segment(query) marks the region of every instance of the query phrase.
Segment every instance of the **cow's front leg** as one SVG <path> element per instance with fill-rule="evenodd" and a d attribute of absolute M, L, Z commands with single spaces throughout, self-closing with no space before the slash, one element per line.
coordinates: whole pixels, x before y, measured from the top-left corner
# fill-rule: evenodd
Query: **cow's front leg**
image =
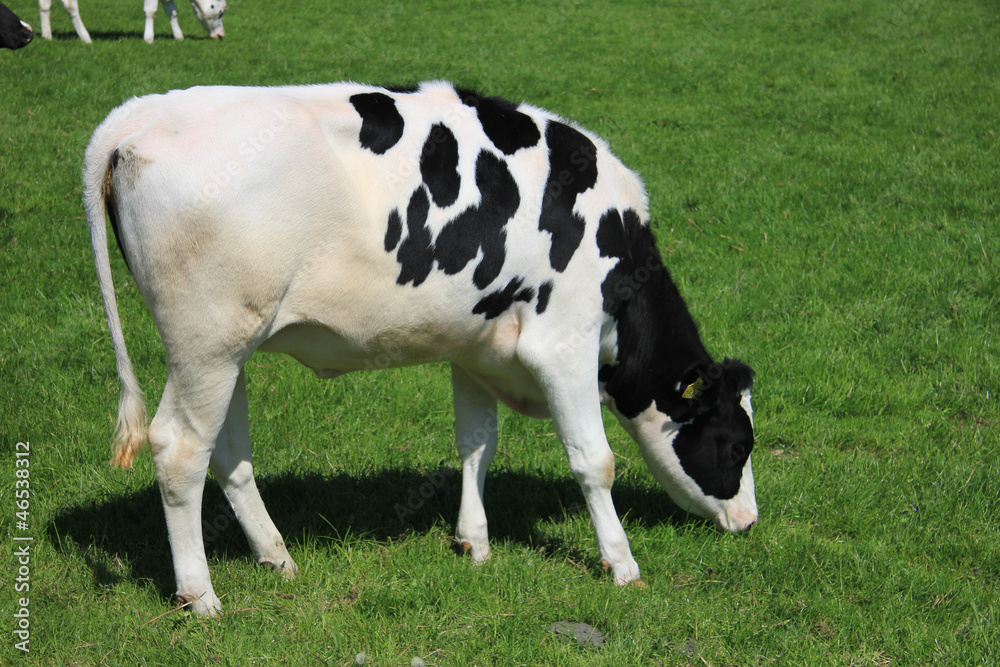
<path fill-rule="evenodd" d="M 52 39 L 51 25 L 51 8 L 52 0 L 39 0 L 40 24 L 40 33 L 43 39 L 50 40 Z"/>
<path fill-rule="evenodd" d="M 248 416 L 248 404 L 244 372 L 240 371 L 225 420 L 210 460 L 211 472 L 222 488 L 237 518 L 247 537 L 258 563 L 268 565 L 288 578 L 294 577 L 299 569 L 287 551 L 282 537 L 267 512 L 254 479 Z"/>
<path fill-rule="evenodd" d="M 615 471 L 614 457 L 606 438 L 602 415 L 597 374 L 597 340 L 587 341 L 575 337 L 573 346 L 557 341 L 519 346 L 519 351 L 525 363 L 534 373 L 547 398 L 555 429 L 566 451 L 570 468 L 582 489 L 594 527 L 603 567 L 612 573 L 615 583 L 622 585 L 640 579 L 639 568 L 631 553 L 628 539 L 616 512 L 611 494 Z"/>
<path fill-rule="evenodd" d="M 157 0 L 144 0 L 143 5 L 145 17 L 144 36 L 144 40 L 151 45 L 154 41 L 154 20 L 158 4 Z"/>
<path fill-rule="evenodd" d="M 224 421 L 239 369 L 214 369 L 193 365 L 186 368 L 175 364 L 170 367 L 161 402 L 149 429 L 149 440 L 161 492 L 172 555 L 176 582 L 176 597 L 198 615 L 215 616 L 221 609 L 221 604 L 213 589 L 204 548 L 201 521 L 202 495 L 212 449 Z"/>
<path fill-rule="evenodd" d="M 456 444 L 462 464 L 462 484 L 461 501 L 455 537 L 456 543 L 478 563 L 486 560 L 489 555 L 488 531 L 483 499 L 486 472 L 496 452 L 498 423 L 495 398 L 462 368 L 452 363 L 452 381 L 456 428 Z"/>
<path fill-rule="evenodd" d="M 583 414 L 584 402 L 572 407 L 567 413 L 557 417 L 557 411 L 553 409 L 553 418 L 556 430 L 567 453 L 570 468 L 582 489 L 594 527 L 603 567 L 612 573 L 616 583 L 621 585 L 640 579 L 639 568 L 631 553 L 628 539 L 614 506 L 611 493 L 615 473 L 614 456 L 604 434 L 599 401 L 595 400 L 585 402 L 591 406 L 587 414 Z"/>

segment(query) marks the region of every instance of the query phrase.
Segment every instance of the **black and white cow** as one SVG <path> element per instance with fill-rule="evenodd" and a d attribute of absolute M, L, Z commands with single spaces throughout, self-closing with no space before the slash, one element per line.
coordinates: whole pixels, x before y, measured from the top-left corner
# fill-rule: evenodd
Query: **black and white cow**
<path fill-rule="evenodd" d="M 203 87 L 134 99 L 114 110 L 95 132 L 84 157 L 85 199 L 98 277 L 123 387 L 113 463 L 127 468 L 148 437 L 163 498 L 179 596 L 201 615 L 221 609 L 209 577 L 201 533 L 200 502 L 207 469 L 219 480 L 258 558 L 291 577 L 298 570 L 262 503 L 253 479 L 244 366 L 254 350 L 287 353 L 325 379 L 386 363 L 451 362 L 458 452 L 462 462 L 462 495 L 455 540 L 477 563 L 490 555 L 482 486 L 498 442 L 488 424 L 498 400 L 526 416 L 551 417 L 590 510 L 603 563 L 620 585 L 641 576 L 611 498 L 615 461 L 604 433 L 601 405 L 607 405 L 638 444 L 650 470 L 680 506 L 734 532 L 748 528 L 758 520 L 752 472 L 751 369 L 736 360 L 713 363 L 656 249 L 642 182 L 615 158 L 601 139 L 544 110 L 433 82 L 411 89 L 386 89 L 352 83 L 276 88 Z M 144 401 L 124 345 L 109 264 L 105 211 L 166 348 L 168 376 L 159 407 L 147 430 Z"/>
<path fill-rule="evenodd" d="M 30 25 L 21 19 L 2 3 L 0 3 L 0 48 L 15 50 L 24 47 L 33 40 L 34 32 Z"/>
<path fill-rule="evenodd" d="M 220 39 L 224 37 L 222 18 L 227 8 L 226 0 L 189 0 L 197 18 L 211 39 Z M 79 8 L 79 0 L 62 0 L 63 5 L 70 17 L 73 26 L 81 41 L 88 44 L 93 43 L 90 35 L 81 18 Z M 154 40 L 154 20 L 159 0 L 143 0 L 143 8 L 145 16 L 144 40 L 151 44 Z M 52 0 L 39 0 L 39 6 L 42 38 L 52 40 L 51 23 L 51 10 Z M 182 40 L 184 36 L 179 24 L 174 0 L 162 0 L 162 6 L 169 20 L 173 36 L 177 40 Z"/>

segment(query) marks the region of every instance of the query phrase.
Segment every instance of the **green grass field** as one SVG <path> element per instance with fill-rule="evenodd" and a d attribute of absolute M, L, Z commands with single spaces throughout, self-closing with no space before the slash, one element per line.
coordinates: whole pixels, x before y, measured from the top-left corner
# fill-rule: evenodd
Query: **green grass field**
<path fill-rule="evenodd" d="M 0 547 L 0 662 L 37 665 L 212 664 L 354 665 L 360 652 L 373 665 L 553 665 L 988 665 L 1000 663 L 1000 352 L 998 202 L 1000 163 L 1000 21 L 996 3 L 979 0 L 568 2 L 230 2 L 224 43 L 207 41 L 187 6 L 178 6 L 188 39 L 177 44 L 160 15 L 155 45 L 144 44 L 139 0 L 83 1 L 82 12 L 95 44 L 80 45 L 59 5 L 52 11 L 55 40 L 0 54 Z M 762 520 L 748 535 L 724 535 L 674 509 L 642 464 L 637 448 L 608 415 L 608 434 L 619 460 L 615 499 L 648 588 L 617 588 L 601 571 L 589 518 L 550 423 L 499 413 L 501 446 L 486 488 L 494 557 L 479 568 L 450 550 L 459 499 L 448 371 L 443 365 L 360 374 L 325 383 L 289 359 L 256 354 L 248 366 L 252 434 L 261 492 L 302 573 L 290 583 L 257 566 L 214 481 L 207 486 L 204 510 L 209 567 L 227 613 L 207 622 L 171 609 L 173 578 L 162 510 L 148 449 L 130 472 L 108 466 L 118 386 L 81 205 L 80 163 L 89 135 L 109 110 L 131 96 L 202 84 L 286 84 L 342 80 L 403 84 L 437 77 L 552 109 L 603 135 L 623 162 L 644 175 L 662 252 L 714 355 L 740 357 L 756 369 L 754 467 Z M 153 410 L 165 379 L 164 356 L 154 326 L 117 252 L 112 261 L 130 353 Z M 30 507 L 26 530 L 16 526 L 16 442 L 30 441 Z M 563 619 L 592 624 L 608 637 L 600 649 L 565 640 L 549 629 Z M 16 649 L 19 597 L 30 597 L 30 653 Z M 14 536 L 32 537 L 28 577 L 20 575 Z M 38 8 L 29 0 L 9 0 L 11 8 L 36 25 Z"/>

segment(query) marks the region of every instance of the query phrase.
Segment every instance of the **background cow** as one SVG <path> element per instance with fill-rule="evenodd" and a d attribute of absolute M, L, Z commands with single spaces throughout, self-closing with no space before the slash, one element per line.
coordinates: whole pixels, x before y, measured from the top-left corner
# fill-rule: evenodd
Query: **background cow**
<path fill-rule="evenodd" d="M 191 4 L 199 21 L 212 39 L 224 37 L 222 17 L 227 7 L 226 0 L 191 0 Z M 78 0 L 61 0 L 70 17 L 74 28 L 82 42 L 90 44 L 92 40 L 80 16 Z M 151 44 L 154 40 L 154 29 L 153 22 L 157 7 L 157 0 L 143 0 L 145 16 L 144 40 Z M 174 38 L 180 41 L 184 36 L 178 22 L 176 6 L 173 0 L 162 0 L 162 5 L 169 19 Z M 39 0 L 42 38 L 51 40 L 50 11 L 52 0 Z"/>
<path fill-rule="evenodd" d="M 495 430 L 481 427 L 492 420 L 498 400 L 526 416 L 551 417 L 590 510 L 602 562 L 620 585 L 641 576 L 611 498 L 615 462 L 604 432 L 601 405 L 607 405 L 638 444 L 649 469 L 680 506 L 732 531 L 747 529 L 758 520 L 752 471 L 751 369 L 737 361 L 712 362 L 656 248 L 642 181 L 615 158 L 602 140 L 550 113 L 435 82 L 412 89 L 390 90 L 350 83 L 280 88 L 205 87 L 134 99 L 113 111 L 94 133 L 84 158 L 85 197 L 96 267 L 123 388 L 113 464 L 128 467 L 148 436 L 165 510 L 179 597 L 202 615 L 222 608 L 210 581 L 201 532 L 201 494 L 209 467 L 225 491 L 258 559 L 291 576 L 298 570 L 263 505 L 253 479 L 244 365 L 255 350 L 287 353 L 326 379 L 376 365 L 451 361 L 457 443 L 464 478 L 455 541 L 478 562 L 490 555 L 482 486 L 497 445 Z M 166 348 L 168 375 L 158 411 L 147 429 L 143 396 L 124 345 L 109 264 L 105 211 Z"/>
<path fill-rule="evenodd" d="M 30 25 L 23 21 L 4 5 L 0 2 L 0 48 L 4 48 L 15 50 L 27 45 L 33 39 L 34 33 Z"/>

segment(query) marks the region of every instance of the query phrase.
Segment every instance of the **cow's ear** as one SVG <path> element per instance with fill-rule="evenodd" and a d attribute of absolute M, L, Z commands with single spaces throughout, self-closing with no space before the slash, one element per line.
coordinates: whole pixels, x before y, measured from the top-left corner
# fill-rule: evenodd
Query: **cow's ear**
<path fill-rule="evenodd" d="M 682 377 L 679 387 L 680 395 L 683 404 L 697 413 L 701 412 L 704 408 L 712 402 L 714 396 L 718 391 L 718 385 L 722 375 L 721 369 L 718 364 L 700 362 L 689 367 Z"/>
<path fill-rule="evenodd" d="M 751 389 L 754 381 L 755 375 L 754 371 L 748 366 L 742 362 L 736 359 L 726 358 L 722 364 L 723 373 L 726 377 L 734 386 L 736 392 L 740 393 Z"/>

